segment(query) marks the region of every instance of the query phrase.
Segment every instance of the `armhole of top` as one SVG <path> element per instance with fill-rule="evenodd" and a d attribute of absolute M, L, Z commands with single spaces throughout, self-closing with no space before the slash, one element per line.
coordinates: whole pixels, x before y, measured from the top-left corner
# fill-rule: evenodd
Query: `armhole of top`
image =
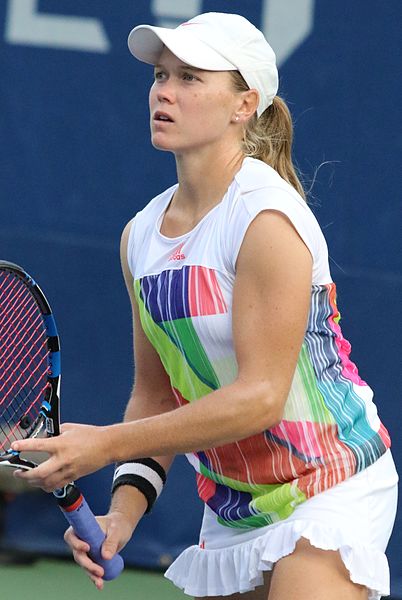
<path fill-rule="evenodd" d="M 279 188 L 269 188 L 263 192 L 272 196 L 267 198 L 260 194 L 255 196 L 247 201 L 247 197 L 241 197 L 241 208 L 234 224 L 230 262 L 231 269 L 234 275 L 236 271 L 236 264 L 241 247 L 249 226 L 260 213 L 266 211 L 274 211 L 283 214 L 289 221 L 311 254 L 313 261 L 313 283 L 318 283 L 326 280 L 330 280 L 329 267 L 324 265 L 327 261 L 321 259 L 328 255 L 325 240 L 318 223 L 308 207 L 303 205 L 286 191 Z"/>
<path fill-rule="evenodd" d="M 134 265 L 135 247 L 135 231 L 136 215 L 130 222 L 130 229 L 127 241 L 127 261 L 129 269 L 134 279 L 135 263 Z"/>
<path fill-rule="evenodd" d="M 278 208 L 268 207 L 270 208 L 263 208 L 253 215 L 246 227 L 240 244 L 237 250 L 235 261 L 235 265 L 236 265 L 242 245 L 248 230 L 251 225 L 257 217 L 261 214 L 265 212 L 271 212 L 278 213 L 285 217 L 286 219 L 309 252 L 312 258 L 313 264 L 315 263 L 315 253 L 311 245 L 306 241 L 306 237 L 301 234 L 300 231 L 293 221 L 289 216 L 286 211 L 282 210 Z"/>
<path fill-rule="evenodd" d="M 259 214 L 265 211 L 274 211 L 283 214 L 289 221 L 297 233 L 308 249 L 314 261 L 316 257 L 316 246 L 315 241 L 311 234 L 311 225 L 308 213 L 297 201 L 291 207 L 285 199 L 289 196 L 287 192 L 284 192 L 284 201 L 277 198 L 262 199 L 258 203 L 254 201 L 253 203 L 248 204 L 244 198 L 242 203 L 246 213 L 247 218 L 243 220 L 243 230 L 239 236 L 236 251 L 235 261 L 237 259 L 240 248 L 249 226 Z M 278 190 L 282 194 L 284 190 Z"/>

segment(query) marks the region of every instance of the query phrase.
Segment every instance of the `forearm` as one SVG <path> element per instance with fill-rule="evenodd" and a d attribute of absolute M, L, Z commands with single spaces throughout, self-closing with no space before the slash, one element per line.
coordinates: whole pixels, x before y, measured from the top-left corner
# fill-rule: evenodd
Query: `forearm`
<path fill-rule="evenodd" d="M 280 393 L 267 384 L 255 385 L 251 388 L 248 384 L 237 381 L 185 406 L 161 415 L 152 416 L 132 422 L 109 426 L 107 432 L 108 453 L 112 460 L 122 461 L 142 456 L 168 456 L 180 453 L 186 453 L 223 445 L 254 435 L 274 425 L 279 421 L 283 403 L 279 400 L 285 393 Z"/>
<path fill-rule="evenodd" d="M 154 394 L 150 395 L 143 392 L 135 386 L 127 405 L 124 417 L 124 423 L 130 423 L 134 421 L 140 421 L 144 419 L 161 415 L 163 416 L 175 409 L 177 405 L 175 400 L 171 394 Z M 174 459 L 174 454 L 164 455 L 151 455 L 144 452 L 141 457 L 152 457 L 159 462 L 167 473 Z M 121 460 L 128 460 L 140 457 L 140 456 L 128 456 Z"/>
<path fill-rule="evenodd" d="M 176 405 L 170 394 L 165 396 L 157 395 L 147 396 L 144 394 L 136 393 L 135 387 L 126 408 L 124 419 L 124 423 L 128 423 L 171 411 Z M 115 490 L 112 496 L 109 512 L 119 512 L 125 515 L 133 529 L 146 512 L 148 505 L 146 497 L 139 489 L 129 485 L 122 485 Z M 174 456 L 158 456 L 151 457 L 159 463 L 167 473 L 174 459 Z M 127 456 L 124 460 L 129 460 L 132 458 L 139 458 Z M 146 457 L 145 452 L 141 457 Z"/>

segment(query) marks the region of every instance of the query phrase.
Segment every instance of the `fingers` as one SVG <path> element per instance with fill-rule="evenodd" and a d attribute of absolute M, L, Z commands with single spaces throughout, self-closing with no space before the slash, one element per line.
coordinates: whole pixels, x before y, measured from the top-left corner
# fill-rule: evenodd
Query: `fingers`
<path fill-rule="evenodd" d="M 46 452 L 51 453 L 53 448 L 54 438 L 27 438 L 27 439 L 15 441 L 11 445 L 12 450 L 20 452 Z"/>
<path fill-rule="evenodd" d="M 77 551 L 73 550 L 73 556 L 76 563 L 80 566 L 85 569 L 90 576 L 96 578 L 102 579 L 104 572 L 103 568 L 93 561 L 91 559 L 86 552 L 81 551 Z"/>
<path fill-rule="evenodd" d="M 58 460 L 54 457 L 51 457 L 45 462 L 31 470 L 17 470 L 13 473 L 16 478 L 24 480 L 34 487 L 39 487 L 47 492 L 51 492 L 68 484 L 72 479 L 71 473 L 65 470 L 59 468 Z"/>
<path fill-rule="evenodd" d="M 76 536 L 72 527 L 69 527 L 64 534 L 64 540 L 70 547 L 73 552 L 82 553 L 89 553 L 90 547 L 88 543 L 82 540 Z"/>
<path fill-rule="evenodd" d="M 104 436 L 101 428 L 93 426 L 66 423 L 62 429 L 62 434 L 53 438 L 41 438 L 21 440 L 13 442 L 12 448 L 19 452 L 46 452 L 50 457 L 39 466 L 27 473 L 16 473 L 17 477 L 24 479 L 34 486 L 41 487 L 47 492 L 63 486 L 73 480 L 90 473 L 107 464 L 108 457 L 98 449 L 102 446 Z"/>
<path fill-rule="evenodd" d="M 26 470 L 18 469 L 14 472 L 14 476 L 25 481 L 34 487 L 40 487 L 48 492 L 52 491 L 68 483 L 72 479 L 66 471 L 62 471 L 57 451 L 58 451 L 59 440 L 56 438 L 30 438 L 23 440 L 19 440 L 12 443 L 12 449 L 19 452 L 44 452 L 50 457 L 40 465 L 33 469 Z"/>
<path fill-rule="evenodd" d="M 101 552 L 103 559 L 109 560 L 117 553 L 119 540 L 117 538 L 117 531 L 115 531 L 115 535 L 113 535 L 113 529 L 112 532 L 108 533 L 106 538 L 102 546 Z M 110 531 L 111 527 L 109 530 Z"/>
<path fill-rule="evenodd" d="M 61 438 L 63 436 L 57 436 L 55 437 L 45 437 L 29 438 L 12 442 L 11 447 L 14 450 L 20 452 L 42 452 L 53 453 L 61 449 L 60 443 L 62 445 Z M 88 426 L 72 423 L 65 423 L 59 426 L 61 434 L 78 430 L 79 433 L 82 429 L 86 429 Z"/>
<path fill-rule="evenodd" d="M 83 541 L 76 536 L 71 526 L 64 534 L 64 538 L 66 542 L 71 548 L 75 562 L 84 569 L 91 580 L 99 590 L 103 589 L 104 582 L 103 581 L 104 570 L 88 556 L 89 548 L 90 550 L 89 544 Z"/>
<path fill-rule="evenodd" d="M 102 557 L 106 560 L 110 560 L 119 550 L 123 548 L 132 535 L 133 528 L 122 514 L 116 511 L 104 516 L 95 517 L 106 536 L 102 546 Z M 90 550 L 89 544 L 77 537 L 72 527 L 69 527 L 64 535 L 64 539 L 71 549 L 75 560 L 86 572 L 95 585 L 99 590 L 103 589 L 104 583 L 103 579 L 104 573 L 104 569 L 92 560 L 88 554 Z"/>
<path fill-rule="evenodd" d="M 57 468 L 58 467 L 54 464 L 56 460 L 52 457 L 40 465 L 32 469 L 26 470 L 17 469 L 14 474 L 19 478 L 21 478 L 33 484 L 37 482 L 45 481 Z"/>
<path fill-rule="evenodd" d="M 102 590 L 104 586 L 104 582 L 102 578 L 95 577 L 91 575 L 88 572 L 88 574 L 90 578 L 93 582 L 98 590 Z"/>

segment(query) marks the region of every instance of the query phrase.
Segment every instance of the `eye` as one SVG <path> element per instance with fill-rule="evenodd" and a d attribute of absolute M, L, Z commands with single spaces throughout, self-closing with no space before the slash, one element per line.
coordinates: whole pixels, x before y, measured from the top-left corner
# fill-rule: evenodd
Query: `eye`
<path fill-rule="evenodd" d="M 160 81 L 165 79 L 166 77 L 166 73 L 162 71 L 155 71 L 154 74 L 154 80 L 156 81 Z"/>
<path fill-rule="evenodd" d="M 186 81 L 195 81 L 199 79 L 192 73 L 188 72 L 183 72 L 182 78 Z"/>

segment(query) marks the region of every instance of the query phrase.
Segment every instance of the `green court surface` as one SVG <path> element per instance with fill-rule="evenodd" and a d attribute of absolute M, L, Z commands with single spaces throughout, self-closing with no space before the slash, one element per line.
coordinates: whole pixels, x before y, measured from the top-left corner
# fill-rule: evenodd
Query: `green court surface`
<path fill-rule="evenodd" d="M 187 600 L 191 599 L 176 588 L 159 573 L 143 571 L 128 568 L 114 581 L 106 583 L 102 591 L 97 590 L 81 569 L 70 560 L 48 559 L 39 560 L 31 566 L 0 566 L 0 599 L 13 598 L 17 600 L 25 598 L 31 600 L 45 600 L 57 598 L 57 600 L 172 600 Z"/>

